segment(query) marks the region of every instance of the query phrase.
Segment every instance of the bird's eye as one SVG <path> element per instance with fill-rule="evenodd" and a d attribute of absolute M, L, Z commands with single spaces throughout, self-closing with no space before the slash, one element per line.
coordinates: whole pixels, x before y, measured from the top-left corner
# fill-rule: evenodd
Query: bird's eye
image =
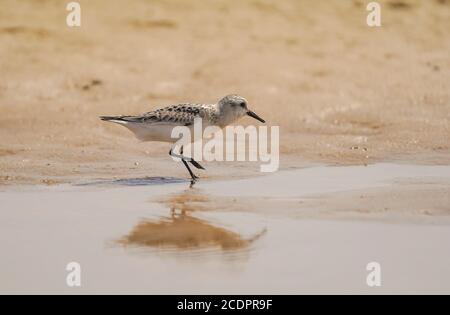
<path fill-rule="evenodd" d="M 246 104 L 244 103 L 246 102 L 241 102 L 239 105 L 244 108 Z"/>

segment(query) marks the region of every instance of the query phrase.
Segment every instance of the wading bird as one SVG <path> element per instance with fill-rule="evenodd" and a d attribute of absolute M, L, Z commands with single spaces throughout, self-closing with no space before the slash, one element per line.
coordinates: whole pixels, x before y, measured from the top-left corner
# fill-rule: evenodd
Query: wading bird
<path fill-rule="evenodd" d="M 203 127 L 212 126 L 216 126 L 223 128 L 246 115 L 250 116 L 263 123 L 266 122 L 252 111 L 248 109 L 248 104 L 245 98 L 237 95 L 227 95 L 214 104 L 194 104 L 188 103 L 173 105 L 148 112 L 138 116 L 100 116 L 100 120 L 113 122 L 126 127 L 133 132 L 138 139 L 142 141 L 155 141 L 175 143 L 178 139 L 172 137 L 172 131 L 174 127 L 179 126 L 194 127 L 194 119 L 201 118 Z M 192 158 L 183 156 L 183 146 L 180 147 L 180 154 L 173 153 L 173 147 L 169 150 L 169 155 L 180 158 L 184 165 L 187 169 L 191 177 L 191 186 L 195 183 L 198 178 L 192 171 L 188 163 L 199 169 L 204 169 L 199 163 Z"/>

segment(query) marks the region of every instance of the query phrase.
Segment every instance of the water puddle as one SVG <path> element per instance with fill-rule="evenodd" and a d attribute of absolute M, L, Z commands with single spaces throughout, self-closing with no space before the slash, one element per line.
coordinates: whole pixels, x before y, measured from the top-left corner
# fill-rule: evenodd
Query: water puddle
<path fill-rule="evenodd" d="M 63 185 L 47 187 L 9 187 L 0 193 L 0 246 L 5 254 L 0 261 L 0 292 L 41 293 L 72 293 L 65 284 L 65 265 L 73 260 L 79 262 L 83 269 L 83 286 L 77 293 L 215 293 L 220 294 L 295 293 L 370 292 L 365 282 L 366 264 L 372 261 L 381 262 L 387 282 L 378 292 L 450 292 L 450 262 L 449 243 L 450 167 L 379 164 L 370 166 L 330 167 L 315 167 L 277 173 L 250 179 L 219 181 L 202 181 L 191 190 L 185 181 L 171 180 L 133 179 L 82 185 Z"/>

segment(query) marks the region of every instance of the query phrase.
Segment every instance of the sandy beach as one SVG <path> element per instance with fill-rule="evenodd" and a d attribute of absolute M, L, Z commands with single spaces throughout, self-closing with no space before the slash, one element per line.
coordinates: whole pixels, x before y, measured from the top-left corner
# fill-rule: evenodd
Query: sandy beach
<path fill-rule="evenodd" d="M 347 294 L 450 293 L 450 140 L 450 1 L 391 0 L 379 1 L 382 8 L 382 27 L 367 27 L 367 0 L 329 1 L 211 1 L 79 0 L 82 10 L 82 27 L 67 27 L 65 1 L 2 0 L 0 8 L 0 246 L 4 254 L 0 262 L 0 294 L 25 293 L 256 294 L 342 293 Z M 100 121 L 98 115 L 140 114 L 167 105 L 184 102 L 213 103 L 230 92 L 245 96 L 251 107 L 272 126 L 280 127 L 280 171 L 267 174 L 259 172 L 260 162 L 207 162 L 199 183 L 191 189 L 184 165 L 171 161 L 168 143 L 141 143 L 127 129 Z M 383 286 L 373 288 L 366 285 L 366 265 L 374 260 L 382 265 Z M 82 266 L 82 287 L 66 286 L 66 263 L 77 260 Z M 243 118 L 238 124 L 253 124 L 252 118 Z"/>
<path fill-rule="evenodd" d="M 287 1 L 277 4 L 267 1 L 242 1 L 238 4 L 214 0 L 206 5 L 201 1 L 132 1 L 124 6 L 122 1 L 79 1 L 83 10 L 81 28 L 70 28 L 65 25 L 67 11 L 60 1 L 5 1 L 1 5 L 0 18 L 0 109 L 2 113 L 0 117 L 0 184 L 33 183 L 65 183 L 82 178 L 145 176 L 179 176 L 185 173 L 182 168 L 174 169 L 167 161 L 167 144 L 140 144 L 128 131 L 100 122 L 98 115 L 139 114 L 161 106 L 181 102 L 215 102 L 225 94 L 236 93 L 245 96 L 253 108 L 272 125 L 280 126 L 282 167 L 302 167 L 309 161 L 336 164 L 364 164 L 387 160 L 449 164 L 450 83 L 448 79 L 450 42 L 450 7 L 448 1 L 400 1 L 406 5 L 395 5 L 396 1 L 379 1 L 383 6 L 383 26 L 374 30 L 365 24 L 367 14 L 364 1 L 318 1 L 313 5 L 308 1 Z M 255 169 L 221 168 L 214 165 L 214 171 L 207 174 L 210 178 L 255 173 Z M 249 118 L 240 123 L 252 123 Z"/>

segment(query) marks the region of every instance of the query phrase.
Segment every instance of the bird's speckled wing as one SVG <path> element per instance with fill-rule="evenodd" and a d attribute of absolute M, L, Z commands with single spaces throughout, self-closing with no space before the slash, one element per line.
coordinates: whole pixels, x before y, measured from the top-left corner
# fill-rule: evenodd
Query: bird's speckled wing
<path fill-rule="evenodd" d="M 138 116 L 120 116 L 120 120 L 131 122 L 150 124 L 154 125 L 159 124 L 166 124 L 183 125 L 188 126 L 193 124 L 195 118 L 199 117 L 213 124 L 217 121 L 217 117 L 215 105 L 209 104 L 191 104 L 188 103 L 184 104 L 180 104 L 169 106 L 163 108 L 148 112 Z"/>

